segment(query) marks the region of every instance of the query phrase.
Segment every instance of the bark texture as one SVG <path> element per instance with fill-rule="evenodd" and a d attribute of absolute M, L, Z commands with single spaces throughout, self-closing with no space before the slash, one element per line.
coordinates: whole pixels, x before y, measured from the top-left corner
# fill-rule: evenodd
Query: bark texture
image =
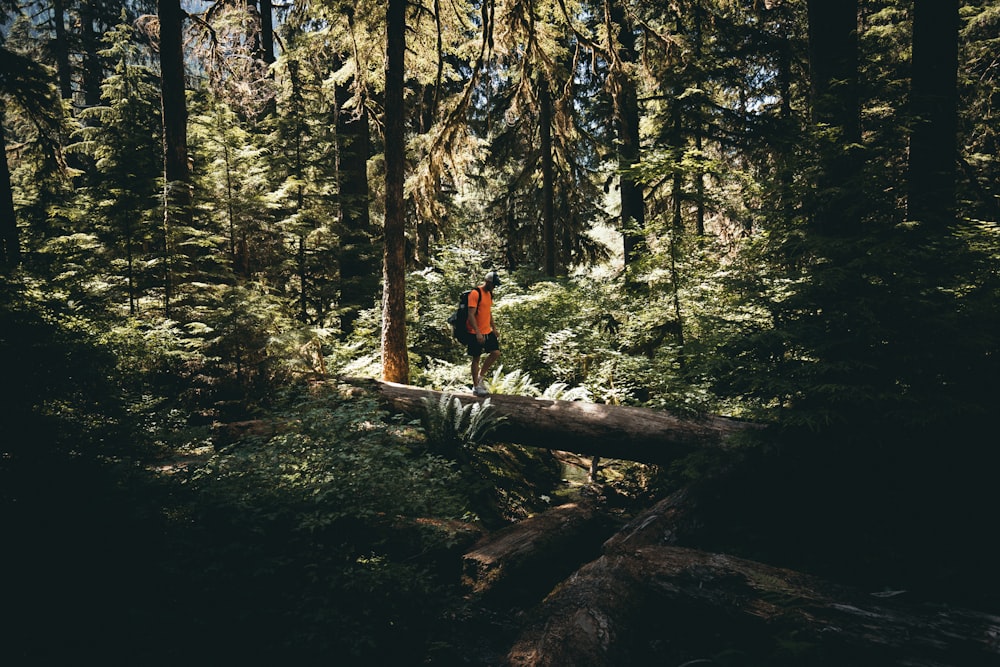
<path fill-rule="evenodd" d="M 2 102 L 0 102 L 0 157 L 0 272 L 5 272 L 19 265 L 21 260 L 20 251 L 20 242 L 13 200 L 13 193 L 8 162 L 6 156 L 6 140 L 3 128 L 4 116 L 4 110 Z"/>
<path fill-rule="evenodd" d="M 941 230 L 954 222 L 955 205 L 956 169 L 958 154 L 957 108 L 958 100 L 957 74 L 958 66 L 959 20 L 959 3 L 955 0 L 917 0 L 913 5 L 913 39 L 911 105 L 914 118 L 909 153 L 908 219 L 931 224 L 934 229 Z"/>
<path fill-rule="evenodd" d="M 614 522 L 605 514 L 596 511 L 593 505 L 583 502 L 576 502 L 557 506 L 482 538 L 463 556 L 463 586 L 476 596 L 502 597 L 508 601 L 530 598 L 533 602 L 550 590 L 562 578 L 566 577 L 577 567 L 599 555 L 602 540 L 615 530 Z"/>
<path fill-rule="evenodd" d="M 690 419 L 659 410 L 568 401 L 536 399 L 522 396 L 490 395 L 490 404 L 505 419 L 492 435 L 498 441 L 646 463 L 665 464 L 702 447 L 724 447 L 732 436 L 761 426 L 717 416 Z M 392 410 L 410 415 L 420 415 L 424 409 L 423 398 L 439 401 L 441 392 L 388 382 L 376 382 L 376 388 L 383 402 Z M 485 400 L 468 394 L 455 394 L 464 403 Z"/>
<path fill-rule="evenodd" d="M 894 600 L 848 589 L 801 573 L 731 556 L 677 547 L 651 546 L 601 557 L 580 569 L 547 597 L 508 654 L 507 664 L 521 666 L 573 665 L 579 667 L 637 664 L 671 664 L 677 660 L 718 664 L 711 657 L 725 651 L 756 657 L 762 664 L 960 666 L 996 664 L 1000 654 L 1000 617 L 978 612 L 931 605 L 905 605 Z"/>
<path fill-rule="evenodd" d="M 858 177 L 860 158 L 855 147 L 861 144 L 861 107 L 859 93 L 858 54 L 858 0 L 842 0 L 838 2 L 811 0 L 807 3 L 808 20 L 810 86 L 813 120 L 817 128 L 822 130 L 818 153 L 820 161 L 817 177 L 815 224 L 819 232 L 840 236 L 855 233 L 859 222 L 858 206 L 860 183 Z"/>
<path fill-rule="evenodd" d="M 405 156 L 403 90 L 405 42 L 405 0 L 390 0 L 387 4 L 387 30 L 385 112 L 385 142 L 386 186 L 383 265 L 382 326 L 381 347 L 384 380 L 396 382 L 407 382 L 409 374 L 405 314 L 405 227 L 404 188 Z"/>

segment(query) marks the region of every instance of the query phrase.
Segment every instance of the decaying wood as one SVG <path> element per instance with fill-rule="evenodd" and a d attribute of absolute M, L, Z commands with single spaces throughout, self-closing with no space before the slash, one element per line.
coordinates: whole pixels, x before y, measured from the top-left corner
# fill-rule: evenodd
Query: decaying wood
<path fill-rule="evenodd" d="M 701 527 L 702 522 L 698 510 L 702 497 L 704 487 L 712 482 L 686 486 L 674 492 L 637 516 L 606 541 L 603 548 L 605 553 L 621 552 L 645 546 L 683 545 L 686 541 L 696 536 Z"/>
<path fill-rule="evenodd" d="M 554 584 L 578 567 L 599 555 L 602 542 L 616 527 L 606 514 L 598 513 L 592 505 L 581 501 L 557 506 L 482 538 L 463 557 L 463 585 L 472 593 L 481 596 L 499 593 L 510 599 L 519 593 L 533 588 L 537 596 L 532 603 L 551 589 Z"/>
<path fill-rule="evenodd" d="M 722 447 L 733 436 L 748 429 L 760 428 L 755 424 L 717 416 L 698 418 L 680 417 L 665 411 L 631 407 L 493 394 L 489 402 L 504 421 L 493 434 L 498 440 L 529 446 L 557 449 L 588 455 L 658 464 L 668 463 L 701 447 Z M 440 400 L 442 392 L 387 382 L 350 379 L 351 383 L 368 383 L 376 389 L 382 401 L 394 411 L 416 416 L 424 410 L 424 399 Z M 464 403 L 486 400 L 469 394 L 456 393 L 456 397 Z"/>
<path fill-rule="evenodd" d="M 530 622 L 508 655 L 508 664 L 526 667 L 569 665 L 581 667 L 635 664 L 671 664 L 711 657 L 726 648 L 779 664 L 784 651 L 799 651 L 798 664 L 837 665 L 901 665 L 932 667 L 1000 664 L 1000 617 L 978 612 L 931 605 L 907 605 L 895 599 L 882 599 L 792 571 L 730 556 L 671 546 L 651 546 L 605 555 L 581 568 L 552 592 L 537 609 L 537 622 Z M 786 638 L 784 646 L 773 638 Z"/>

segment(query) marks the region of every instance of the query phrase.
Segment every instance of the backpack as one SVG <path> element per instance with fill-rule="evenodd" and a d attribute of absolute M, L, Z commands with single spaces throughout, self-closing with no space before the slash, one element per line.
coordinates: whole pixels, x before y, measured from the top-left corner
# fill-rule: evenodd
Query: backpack
<path fill-rule="evenodd" d="M 461 293 L 457 308 L 447 320 L 452 329 L 452 333 L 455 339 L 461 343 L 467 344 L 469 335 L 466 325 L 468 317 L 468 296 L 473 290 L 471 289 Z M 479 287 L 475 287 L 475 291 L 480 292 L 480 299 L 482 294 Z"/>

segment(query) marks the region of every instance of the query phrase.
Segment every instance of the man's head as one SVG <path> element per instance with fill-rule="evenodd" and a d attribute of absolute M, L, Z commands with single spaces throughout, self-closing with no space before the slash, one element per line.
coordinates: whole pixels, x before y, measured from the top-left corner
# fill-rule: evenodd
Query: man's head
<path fill-rule="evenodd" d="M 490 270 L 486 275 L 484 281 L 485 287 L 489 290 L 500 285 L 501 283 L 500 279 L 496 271 Z"/>

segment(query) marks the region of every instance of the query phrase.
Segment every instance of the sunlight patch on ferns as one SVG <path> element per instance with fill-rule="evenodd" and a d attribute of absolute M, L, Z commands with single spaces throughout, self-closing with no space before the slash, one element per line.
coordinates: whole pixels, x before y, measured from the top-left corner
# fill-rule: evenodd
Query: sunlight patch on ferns
<path fill-rule="evenodd" d="M 460 399 L 450 394 L 445 393 L 438 399 L 427 397 L 423 398 L 424 410 L 421 420 L 429 445 L 436 451 L 448 454 L 456 454 L 462 450 L 484 442 L 486 437 L 506 418 L 496 412 L 488 398 L 481 403 L 475 402 L 463 405 Z"/>

